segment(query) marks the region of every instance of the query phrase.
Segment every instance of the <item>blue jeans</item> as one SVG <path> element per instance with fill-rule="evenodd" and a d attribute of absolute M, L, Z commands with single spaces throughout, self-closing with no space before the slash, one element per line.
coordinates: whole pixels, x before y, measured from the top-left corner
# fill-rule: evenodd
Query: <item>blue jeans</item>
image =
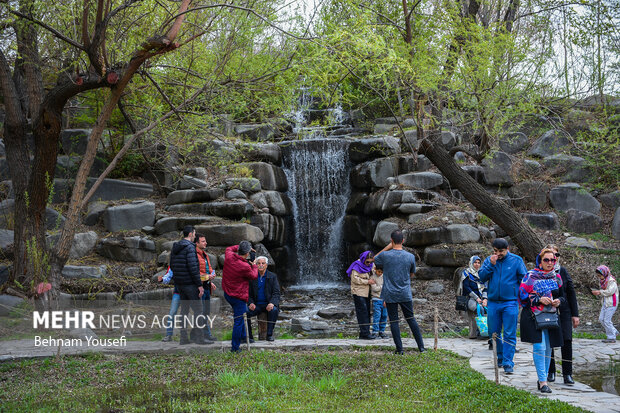
<path fill-rule="evenodd" d="M 172 299 L 169 314 L 170 319 L 168 320 L 166 328 L 166 336 L 173 336 L 173 320 L 177 313 L 180 306 L 181 299 L 179 293 L 174 293 Z"/>
<path fill-rule="evenodd" d="M 231 351 L 238 351 L 242 340 L 246 340 L 245 327 L 244 323 L 245 319 L 244 315 L 247 311 L 247 304 L 243 300 L 230 296 L 224 292 L 224 296 L 226 300 L 231 306 L 233 310 L 234 321 L 232 335 L 232 343 Z"/>
<path fill-rule="evenodd" d="M 206 338 L 212 337 L 211 336 L 210 321 L 207 316 L 210 316 L 210 288 L 206 287 L 208 288 L 204 288 L 204 293 L 201 298 L 202 306 L 202 313 L 205 317 L 204 320 L 205 326 L 203 329 L 205 337 Z"/>
<path fill-rule="evenodd" d="M 514 367 L 513 361 L 516 344 L 516 334 L 517 322 L 519 311 L 518 303 L 515 299 L 514 301 L 488 301 L 488 309 L 487 313 L 488 319 L 488 323 L 489 337 L 492 338 L 493 333 L 497 333 L 497 349 L 498 365 L 502 365 L 505 367 Z M 502 333 L 503 328 L 503 337 Z"/>
<path fill-rule="evenodd" d="M 542 382 L 546 382 L 548 375 L 551 358 L 551 353 L 552 349 L 550 345 L 548 330 L 542 330 L 541 332 L 542 338 L 541 343 L 533 343 L 533 359 L 537 374 L 538 381 Z"/>
<path fill-rule="evenodd" d="M 372 299 L 373 315 L 373 332 L 375 333 L 384 332 L 386 327 L 386 322 L 388 317 L 387 308 L 383 304 L 383 300 L 374 298 Z"/>

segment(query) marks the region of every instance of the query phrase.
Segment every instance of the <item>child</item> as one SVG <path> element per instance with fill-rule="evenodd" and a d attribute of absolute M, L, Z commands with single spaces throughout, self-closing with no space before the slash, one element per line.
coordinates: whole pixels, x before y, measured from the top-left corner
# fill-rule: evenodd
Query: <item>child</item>
<path fill-rule="evenodd" d="M 601 296 L 602 309 L 599 318 L 599 322 L 604 326 L 607 337 L 603 342 L 608 343 L 615 343 L 615 339 L 618 332 L 612 322 L 612 317 L 616 310 L 618 305 L 618 287 L 615 279 L 611 274 L 609 268 L 606 266 L 602 265 L 596 268 L 596 272 L 600 281 L 600 290 L 592 290 L 592 293 L 597 296 Z"/>
<path fill-rule="evenodd" d="M 374 280 L 376 283 L 371 285 L 371 289 L 373 313 L 373 333 L 381 338 L 388 338 L 387 334 L 384 333 L 386 326 L 387 316 L 387 310 L 382 299 L 380 298 L 383 284 L 383 270 L 378 268 L 374 267 L 370 279 Z"/>

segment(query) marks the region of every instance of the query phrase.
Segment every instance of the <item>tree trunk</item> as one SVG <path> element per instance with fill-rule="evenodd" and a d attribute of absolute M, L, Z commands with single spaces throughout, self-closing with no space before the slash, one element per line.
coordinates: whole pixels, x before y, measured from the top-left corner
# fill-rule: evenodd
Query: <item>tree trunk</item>
<path fill-rule="evenodd" d="M 522 254 L 528 260 L 533 261 L 544 245 L 536 234 L 519 214 L 502 201 L 491 195 L 467 173 L 455 163 L 453 159 L 444 148 L 440 147 L 436 139 L 431 138 L 422 140 L 420 147 L 420 152 L 427 156 L 448 180 L 452 186 L 457 188 L 470 203 L 500 226 L 505 231 L 509 234 L 512 240 L 519 248 Z"/>

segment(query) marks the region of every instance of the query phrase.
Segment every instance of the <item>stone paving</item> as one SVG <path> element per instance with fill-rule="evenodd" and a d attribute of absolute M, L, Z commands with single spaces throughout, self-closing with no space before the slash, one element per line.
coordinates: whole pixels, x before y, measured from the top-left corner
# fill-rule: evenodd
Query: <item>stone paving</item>
<path fill-rule="evenodd" d="M 532 357 L 532 349 L 530 344 L 518 342 L 515 357 L 515 373 L 507 376 L 500 368 L 499 383 L 527 391 L 538 396 L 560 400 L 593 412 L 620 412 L 620 396 L 596 391 L 585 384 L 577 383 L 573 386 L 564 385 L 560 374 L 555 383 L 550 383 L 553 393 L 545 396 L 536 390 L 536 375 Z M 121 347 L 105 346 L 106 347 L 87 346 L 85 339 L 82 344 L 62 347 L 36 346 L 33 339 L 0 341 L 0 361 L 47 357 L 53 357 L 57 355 L 75 355 L 89 352 L 118 353 L 182 353 L 229 351 L 230 341 L 219 341 L 211 345 L 201 346 L 192 344 L 181 347 L 178 342 L 142 341 L 127 341 L 125 346 Z M 438 348 L 449 350 L 470 359 L 470 364 L 473 369 L 481 373 L 489 380 L 495 380 L 492 352 L 484 341 L 455 338 L 443 338 L 438 340 Z M 346 339 L 289 339 L 272 342 L 258 341 L 250 346 L 252 350 L 285 349 L 315 349 L 344 348 L 352 346 L 384 346 L 393 350 L 393 343 L 391 339 L 369 341 Z M 613 344 L 606 344 L 598 340 L 575 339 L 573 343 L 574 357 L 574 369 L 597 362 L 604 363 L 611 359 L 620 360 L 620 341 Z M 417 348 L 414 339 L 402 339 L 407 352 Z M 431 350 L 435 341 L 431 338 L 425 338 L 426 348 Z"/>

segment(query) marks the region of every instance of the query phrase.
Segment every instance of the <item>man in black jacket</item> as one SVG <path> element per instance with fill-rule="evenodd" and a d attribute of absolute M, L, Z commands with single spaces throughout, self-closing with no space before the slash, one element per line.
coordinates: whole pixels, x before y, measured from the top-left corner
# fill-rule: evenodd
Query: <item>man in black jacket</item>
<path fill-rule="evenodd" d="M 266 256 L 261 256 L 256 259 L 256 263 L 258 267 L 258 278 L 249 282 L 249 291 L 247 320 L 249 340 L 253 341 L 251 325 L 251 317 L 257 316 L 263 312 L 267 312 L 268 319 L 267 336 L 267 341 L 274 341 L 273 332 L 279 314 L 280 290 L 277 275 L 267 269 L 268 260 Z"/>
<path fill-rule="evenodd" d="M 190 306 L 194 314 L 191 317 L 193 327 L 190 336 L 191 341 L 197 344 L 209 344 L 204 339 L 202 331 L 196 323 L 196 316 L 202 313 L 202 308 L 200 298 L 204 293 L 204 291 L 200 277 L 199 265 L 195 245 L 193 242 L 195 235 L 195 230 L 193 226 L 187 226 L 183 228 L 183 239 L 173 244 L 170 259 L 170 265 L 173 275 L 173 280 L 179 292 L 181 301 L 181 313 L 183 320 L 182 326 L 180 330 L 180 344 L 183 345 L 191 343 L 187 336 L 186 323 L 188 317 Z"/>

